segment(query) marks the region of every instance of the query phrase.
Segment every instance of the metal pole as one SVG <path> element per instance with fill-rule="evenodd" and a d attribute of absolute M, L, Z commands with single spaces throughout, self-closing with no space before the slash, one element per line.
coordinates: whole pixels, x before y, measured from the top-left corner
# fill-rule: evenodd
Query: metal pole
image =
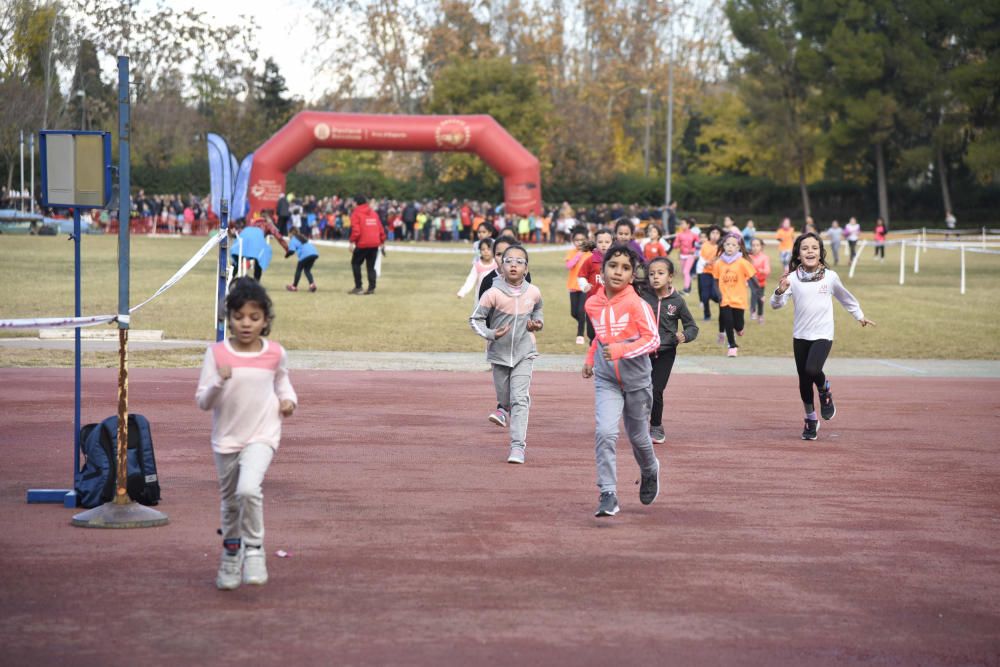
<path fill-rule="evenodd" d="M 127 473 L 128 413 L 128 375 L 127 352 L 128 331 L 130 323 L 129 306 L 130 228 L 130 104 L 129 59 L 125 56 L 118 56 L 119 86 L 119 197 L 118 274 L 119 280 L 118 303 L 118 318 L 120 349 L 119 379 L 117 488 L 114 500 L 115 504 L 127 504 L 131 501 L 126 491 Z"/>
<path fill-rule="evenodd" d="M 34 182 L 35 168 L 34 163 L 35 147 L 34 134 L 33 132 L 29 135 L 30 143 L 30 186 L 29 199 L 30 213 L 34 214 L 34 201 L 35 187 Z"/>
<path fill-rule="evenodd" d="M 900 244 L 900 252 L 901 250 L 900 258 L 899 281 L 899 285 L 904 285 L 905 281 L 905 260 L 906 242 L 904 239 Z"/>
<path fill-rule="evenodd" d="M 20 187 L 18 195 L 19 201 L 18 211 L 24 212 L 24 202 L 23 198 L 24 192 L 24 138 L 23 129 L 20 132 L 19 144 L 20 156 Z"/>
<path fill-rule="evenodd" d="M 960 243 L 960 263 L 961 271 L 960 290 L 960 294 L 964 295 L 966 292 L 966 272 L 965 249 L 965 243 Z"/>
<path fill-rule="evenodd" d="M 668 207 L 672 200 L 671 184 L 672 162 L 673 109 L 673 54 L 672 33 L 670 33 L 670 54 L 668 64 L 668 97 L 667 120 L 666 157 L 665 192 L 665 199 L 664 206 Z"/>
<path fill-rule="evenodd" d="M 81 339 L 81 328 L 76 326 L 74 334 L 74 460 L 73 480 L 80 469 L 80 439 L 81 417 L 81 389 L 82 383 L 81 368 L 82 362 Z M 74 296 L 75 300 L 74 315 L 79 318 L 81 314 L 81 221 L 79 208 L 73 207 L 74 236 Z"/>
<path fill-rule="evenodd" d="M 223 199 L 220 204 L 220 236 L 218 270 L 218 282 L 216 298 L 216 341 L 221 342 L 225 336 L 225 328 L 226 320 L 224 304 L 226 292 L 229 261 L 228 252 L 229 248 L 228 239 L 228 227 L 229 203 Z"/>
<path fill-rule="evenodd" d="M 644 137 L 644 176 L 648 178 L 649 174 L 650 154 L 651 108 L 652 90 L 644 88 L 642 91 L 646 98 L 645 136 Z"/>

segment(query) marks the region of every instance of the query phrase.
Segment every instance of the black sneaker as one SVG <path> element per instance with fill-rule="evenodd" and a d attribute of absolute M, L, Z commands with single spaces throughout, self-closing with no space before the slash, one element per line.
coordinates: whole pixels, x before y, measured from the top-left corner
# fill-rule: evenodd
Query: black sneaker
<path fill-rule="evenodd" d="M 801 436 L 803 440 L 816 440 L 818 436 L 819 424 L 818 420 L 805 419 L 804 428 Z"/>
<path fill-rule="evenodd" d="M 640 484 L 639 495 L 640 502 L 644 505 L 649 505 L 657 499 L 659 490 L 659 477 L 660 471 L 658 466 L 656 472 L 651 475 L 642 475 Z"/>
<path fill-rule="evenodd" d="M 375 290 L 372 288 L 370 288 L 363 293 L 363 295 L 371 295 L 375 294 Z"/>
<path fill-rule="evenodd" d="M 819 391 L 820 403 L 820 409 L 821 415 L 824 420 L 829 420 L 833 419 L 836 413 L 836 408 L 833 399 L 829 383 L 827 382 L 824 390 Z"/>
<path fill-rule="evenodd" d="M 600 495 L 598 510 L 595 512 L 595 516 L 599 517 L 616 515 L 619 511 L 619 507 L 616 494 L 613 492 L 602 492 Z"/>

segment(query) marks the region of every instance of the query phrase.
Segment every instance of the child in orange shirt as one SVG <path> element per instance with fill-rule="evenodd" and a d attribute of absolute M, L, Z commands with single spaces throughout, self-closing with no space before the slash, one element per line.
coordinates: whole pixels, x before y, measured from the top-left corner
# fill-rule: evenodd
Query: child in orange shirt
<path fill-rule="evenodd" d="M 790 219 L 786 217 L 779 228 L 776 232 L 776 238 L 778 242 L 779 257 L 784 271 L 788 271 L 788 267 L 792 254 L 792 248 L 796 236 L 795 231 L 792 227 Z"/>
<path fill-rule="evenodd" d="M 668 250 L 662 239 L 662 232 L 659 226 L 655 224 L 649 224 L 646 229 L 647 236 L 642 245 L 643 253 L 647 264 L 654 259 L 658 257 L 666 257 L 668 254 Z"/>
<path fill-rule="evenodd" d="M 587 296 L 586 292 L 582 290 L 578 282 L 580 271 L 590 259 L 593 246 L 588 243 L 588 230 L 582 226 L 576 226 L 572 232 L 572 240 L 574 248 L 568 251 L 565 257 L 565 265 L 568 271 L 567 283 L 570 299 L 571 315 L 577 324 L 576 344 L 581 345 L 587 344 L 584 338 L 586 319 L 584 303 Z"/>
<path fill-rule="evenodd" d="M 717 258 L 718 254 L 718 244 L 721 237 L 721 229 L 715 225 L 711 225 L 707 231 L 705 240 L 701 245 L 697 266 L 699 300 L 703 306 L 703 320 L 708 322 L 711 318 L 710 302 L 714 300 L 717 304 L 720 300 L 710 268 Z"/>
<path fill-rule="evenodd" d="M 739 354 L 734 334 L 742 336 L 744 332 L 744 315 L 748 304 L 747 291 L 747 281 L 756 276 L 756 272 L 749 258 L 741 234 L 732 232 L 725 236 L 719 249 L 717 261 L 711 265 L 710 270 L 715 280 L 721 297 L 720 306 L 720 323 L 724 330 L 728 346 L 727 356 L 735 357 Z"/>

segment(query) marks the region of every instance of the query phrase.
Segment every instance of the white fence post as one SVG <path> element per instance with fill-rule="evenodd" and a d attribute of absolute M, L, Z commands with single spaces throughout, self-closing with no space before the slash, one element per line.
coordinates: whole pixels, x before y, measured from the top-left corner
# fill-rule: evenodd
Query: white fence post
<path fill-rule="evenodd" d="M 856 253 L 854 258 L 851 264 L 849 272 L 849 278 L 853 278 L 855 271 L 856 266 L 858 261 L 863 253 L 867 240 L 862 239 L 858 245 Z"/>
<path fill-rule="evenodd" d="M 914 268 L 913 270 L 914 274 L 918 274 L 920 269 L 919 264 L 921 252 L 921 245 L 918 237 L 917 246 L 914 255 Z"/>
<path fill-rule="evenodd" d="M 925 254 L 927 251 L 927 236 L 926 227 L 923 227 L 921 235 L 922 241 L 922 249 Z"/>
<path fill-rule="evenodd" d="M 960 294 L 964 295 L 966 292 L 966 272 L 965 249 L 965 244 L 960 244 L 960 261 L 961 271 Z"/>
<path fill-rule="evenodd" d="M 986 249 L 986 226 L 982 227 L 982 249 Z"/>
<path fill-rule="evenodd" d="M 900 243 L 900 259 L 899 282 L 900 285 L 904 285 L 905 281 L 905 259 L 906 241 L 902 240 Z"/>

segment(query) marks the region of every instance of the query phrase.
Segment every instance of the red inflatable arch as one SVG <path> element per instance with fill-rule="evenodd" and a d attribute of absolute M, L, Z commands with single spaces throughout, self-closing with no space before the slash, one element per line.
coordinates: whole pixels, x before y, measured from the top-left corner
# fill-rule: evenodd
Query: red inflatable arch
<path fill-rule="evenodd" d="M 374 150 L 467 152 L 476 154 L 503 177 L 505 210 L 517 214 L 541 213 L 540 167 L 538 160 L 489 115 L 440 116 L 354 114 L 305 111 L 299 113 L 254 153 L 248 192 L 251 211 L 273 209 L 285 188 L 286 174 L 313 150 L 320 148 Z M 375 197 L 380 193 L 365 193 Z"/>

